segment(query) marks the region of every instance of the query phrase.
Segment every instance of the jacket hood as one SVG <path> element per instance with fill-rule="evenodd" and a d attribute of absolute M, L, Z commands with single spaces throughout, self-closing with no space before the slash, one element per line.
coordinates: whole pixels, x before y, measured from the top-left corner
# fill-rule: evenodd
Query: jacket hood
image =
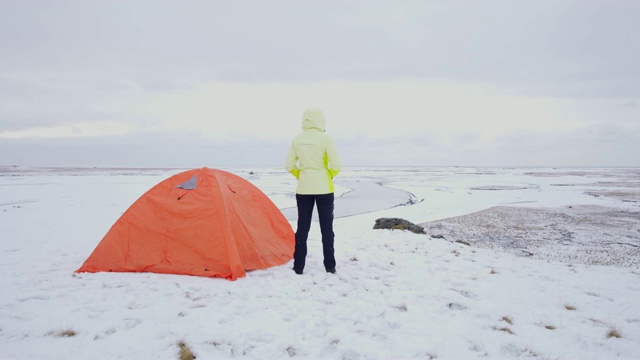
<path fill-rule="evenodd" d="M 303 113 L 303 117 L 302 126 L 303 130 L 312 129 L 317 129 L 321 131 L 325 131 L 326 125 L 326 121 L 323 113 L 320 109 L 316 108 L 310 108 Z"/>

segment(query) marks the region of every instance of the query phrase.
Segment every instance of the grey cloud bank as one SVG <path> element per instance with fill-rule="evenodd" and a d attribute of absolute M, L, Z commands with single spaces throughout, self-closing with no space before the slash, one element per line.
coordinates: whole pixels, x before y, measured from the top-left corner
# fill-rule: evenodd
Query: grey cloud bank
<path fill-rule="evenodd" d="M 334 137 L 344 162 L 350 166 L 581 166 L 638 166 L 635 159 L 640 150 L 639 146 L 629 147 L 635 140 L 632 134 L 613 131 L 608 132 L 600 136 L 589 131 L 575 133 L 567 132 L 551 135 L 544 134 L 508 133 L 487 143 L 472 135 L 458 137 L 446 142 L 436 136 L 425 135 L 376 139 L 364 137 L 351 138 L 338 135 Z M 115 167 L 122 166 L 184 167 L 191 168 L 206 166 L 215 168 L 224 167 L 254 167 L 265 166 L 282 167 L 289 144 L 286 140 L 270 141 L 254 138 L 233 142 L 219 142 L 201 138 L 164 133 L 152 133 L 143 135 L 114 137 L 42 139 L 11 139 L 0 141 L 0 165 Z"/>
<path fill-rule="evenodd" d="M 392 2 L 332 1 L 324 2 L 138 1 L 134 2 L 20 1 L 3 1 L 2 23 L 3 69 L 22 71 L 59 71 L 63 73 L 88 73 L 97 78 L 96 69 L 103 72 L 101 88 L 116 90 L 119 77 L 154 91 L 204 81 L 321 81 L 329 79 L 368 80 L 385 80 L 399 78 L 442 78 L 493 83 L 510 83 L 526 92 L 527 84 L 581 84 L 585 93 L 597 96 L 611 96 L 611 90 L 618 96 L 640 95 L 636 85 L 640 77 L 636 61 L 640 56 L 640 47 L 634 36 L 640 29 L 636 20 L 640 15 L 640 4 L 635 1 L 470 1 Z M 610 84 L 611 89 L 598 90 L 602 84 Z"/>
<path fill-rule="evenodd" d="M 122 165 L 180 166 L 179 162 L 260 165 L 280 165 L 290 137 L 299 130 L 298 118 L 306 106 L 327 108 L 329 129 L 342 146 L 343 156 L 354 165 L 640 165 L 640 43 L 636 38 L 640 31 L 640 1 L 330 1 L 326 2 L 138 1 L 4 1 L 0 2 L 0 165 Z M 403 136 L 384 131 L 396 124 L 407 128 Z M 392 85 L 398 82 L 418 83 L 415 87 Z"/>

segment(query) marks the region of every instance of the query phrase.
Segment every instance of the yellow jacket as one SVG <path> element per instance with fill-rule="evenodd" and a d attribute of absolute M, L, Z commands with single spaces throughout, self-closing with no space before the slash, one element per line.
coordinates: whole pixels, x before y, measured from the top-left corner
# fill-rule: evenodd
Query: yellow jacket
<path fill-rule="evenodd" d="M 304 111 L 302 125 L 303 131 L 293 139 L 285 164 L 285 168 L 298 179 L 297 194 L 325 194 L 334 192 L 333 178 L 338 174 L 341 168 L 341 161 L 331 137 L 325 133 L 326 122 L 322 110 L 313 108 Z"/>

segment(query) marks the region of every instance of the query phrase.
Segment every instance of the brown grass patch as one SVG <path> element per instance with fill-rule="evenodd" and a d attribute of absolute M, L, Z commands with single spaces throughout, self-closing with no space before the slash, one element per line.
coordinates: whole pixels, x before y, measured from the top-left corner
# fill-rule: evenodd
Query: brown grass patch
<path fill-rule="evenodd" d="M 407 225 L 409 224 L 397 224 L 399 225 L 395 225 L 390 229 L 395 230 L 407 230 L 409 226 Z"/>
<path fill-rule="evenodd" d="M 507 333 L 512 335 L 516 334 L 508 327 L 495 327 L 494 329 L 498 331 L 506 332 Z"/>
<path fill-rule="evenodd" d="M 177 344 L 180 349 L 179 356 L 179 360 L 192 360 L 196 359 L 196 357 L 184 340 L 180 340 Z"/>
<path fill-rule="evenodd" d="M 66 328 L 68 329 L 64 329 L 56 331 L 52 331 L 47 334 L 52 335 L 58 337 L 73 337 L 77 335 L 77 332 L 70 328 Z"/>
<path fill-rule="evenodd" d="M 511 318 L 507 316 L 504 316 L 500 319 L 503 321 L 507 322 L 509 325 L 513 325 L 513 322 Z"/>
<path fill-rule="evenodd" d="M 616 328 L 611 328 L 607 333 L 607 338 L 622 338 L 622 335 L 620 331 Z"/>

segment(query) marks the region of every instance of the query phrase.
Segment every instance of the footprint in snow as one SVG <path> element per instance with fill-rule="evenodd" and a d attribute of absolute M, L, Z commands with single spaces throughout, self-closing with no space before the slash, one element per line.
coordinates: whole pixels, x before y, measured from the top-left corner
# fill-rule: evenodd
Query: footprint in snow
<path fill-rule="evenodd" d="M 450 289 L 450 290 L 460 294 L 461 295 L 466 298 L 472 299 L 476 299 L 477 297 L 477 295 L 471 292 L 464 290 L 454 289 Z"/>

